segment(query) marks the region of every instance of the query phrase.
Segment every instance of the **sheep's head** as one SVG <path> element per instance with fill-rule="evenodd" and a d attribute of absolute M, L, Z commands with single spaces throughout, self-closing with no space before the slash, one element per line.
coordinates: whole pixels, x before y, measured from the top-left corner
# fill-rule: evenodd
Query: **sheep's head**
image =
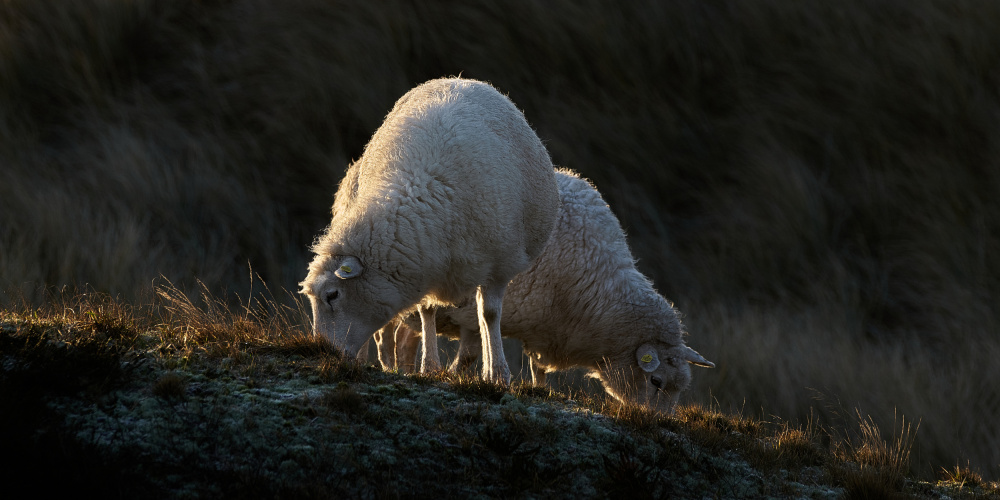
<path fill-rule="evenodd" d="M 671 413 L 679 398 L 681 392 L 689 387 L 691 379 L 690 365 L 710 368 L 716 366 L 687 345 L 672 346 L 658 343 L 645 343 L 636 348 L 633 359 L 623 358 L 616 363 L 610 360 L 602 363 L 598 375 L 608 393 L 621 401 L 645 405 L 663 413 Z"/>
<path fill-rule="evenodd" d="M 301 292 L 310 299 L 313 316 L 313 334 L 325 336 L 337 348 L 349 356 L 355 357 L 374 332 L 390 320 L 394 312 L 389 302 L 394 296 L 392 288 L 380 273 L 367 271 L 360 259 L 353 256 L 317 255 L 309 267 L 309 274 L 301 284 Z"/>

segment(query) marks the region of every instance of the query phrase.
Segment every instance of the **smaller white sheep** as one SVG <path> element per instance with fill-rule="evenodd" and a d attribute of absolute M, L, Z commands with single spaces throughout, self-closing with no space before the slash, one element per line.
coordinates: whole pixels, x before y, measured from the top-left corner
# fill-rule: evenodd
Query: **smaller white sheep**
<path fill-rule="evenodd" d="M 337 348 L 354 357 L 377 329 L 402 312 L 417 311 L 422 320 L 427 349 L 436 353 L 435 308 L 456 304 L 475 294 L 475 313 L 482 335 L 483 375 L 489 379 L 509 384 L 510 372 L 501 347 L 500 326 L 503 295 L 510 280 L 534 261 L 547 243 L 558 215 L 558 194 L 548 153 L 521 113 L 512 102 L 487 83 L 455 78 L 432 80 L 409 91 L 395 104 L 357 162 L 351 165 L 336 194 L 331 225 L 312 247 L 316 255 L 301 286 L 312 305 L 314 334 L 327 336 Z"/>
<path fill-rule="evenodd" d="M 594 186 L 571 171 L 560 169 L 556 175 L 562 206 L 553 236 L 543 253 L 530 269 L 516 276 L 509 286 L 504 299 L 503 334 L 521 340 L 529 357 L 534 383 L 544 384 L 546 372 L 573 367 L 587 367 L 601 381 L 606 391 L 615 398 L 647 405 L 665 413 L 672 411 L 681 392 L 690 385 L 690 365 L 711 367 L 715 365 L 684 344 L 682 324 L 675 309 L 636 268 L 620 224 Z M 460 349 L 451 369 L 458 370 L 474 362 L 478 354 L 475 311 L 469 304 L 455 308 L 440 310 L 438 316 L 438 332 L 460 337 Z M 386 325 L 377 337 L 380 359 L 386 368 L 409 369 L 416 353 L 416 333 L 405 323 Z"/>

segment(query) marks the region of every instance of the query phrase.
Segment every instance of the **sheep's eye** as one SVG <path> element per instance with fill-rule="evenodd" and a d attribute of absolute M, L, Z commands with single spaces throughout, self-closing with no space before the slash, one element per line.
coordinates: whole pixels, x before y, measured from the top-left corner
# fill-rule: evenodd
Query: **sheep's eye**
<path fill-rule="evenodd" d="M 332 306 L 333 302 L 339 297 L 339 291 L 336 290 L 328 294 L 326 298 L 326 302 Z"/>
<path fill-rule="evenodd" d="M 658 388 L 662 388 L 662 380 L 660 377 L 656 376 L 651 376 L 650 380 L 653 385 Z"/>

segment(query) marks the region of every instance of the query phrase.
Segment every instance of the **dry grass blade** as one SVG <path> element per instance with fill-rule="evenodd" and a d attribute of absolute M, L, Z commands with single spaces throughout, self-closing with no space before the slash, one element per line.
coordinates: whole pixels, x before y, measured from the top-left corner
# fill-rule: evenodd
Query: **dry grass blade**
<path fill-rule="evenodd" d="M 164 325 L 163 334 L 170 335 L 177 348 L 191 348 L 202 349 L 214 355 L 235 356 L 241 351 L 279 352 L 312 355 L 329 354 L 333 352 L 332 346 L 323 340 L 315 338 L 303 328 L 301 321 L 293 322 L 292 317 L 302 318 L 301 307 L 298 311 L 276 304 L 273 300 L 261 299 L 241 304 L 235 313 L 229 302 L 213 296 L 205 285 L 201 283 L 200 304 L 196 304 L 187 294 L 168 281 L 166 285 L 158 286 L 156 292 L 162 303 Z"/>

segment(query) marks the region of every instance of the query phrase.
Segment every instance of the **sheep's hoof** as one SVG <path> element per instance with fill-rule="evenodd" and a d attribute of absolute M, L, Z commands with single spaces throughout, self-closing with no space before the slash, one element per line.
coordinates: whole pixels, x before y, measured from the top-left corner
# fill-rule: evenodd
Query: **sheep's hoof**
<path fill-rule="evenodd" d="M 437 372 L 442 370 L 442 366 L 438 363 L 428 362 L 424 362 L 421 367 L 421 373 L 426 373 Z"/>
<path fill-rule="evenodd" d="M 505 387 L 510 387 L 511 383 L 511 376 L 509 372 L 498 371 L 497 373 L 492 373 L 484 374 L 484 379 L 501 385 Z"/>

